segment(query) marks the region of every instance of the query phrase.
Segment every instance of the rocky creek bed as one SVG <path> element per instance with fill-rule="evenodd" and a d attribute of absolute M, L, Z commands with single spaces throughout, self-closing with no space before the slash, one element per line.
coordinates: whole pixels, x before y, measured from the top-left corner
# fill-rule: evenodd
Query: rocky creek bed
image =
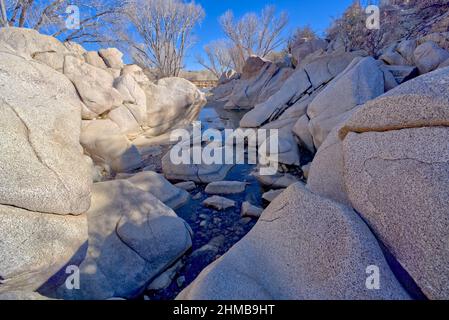
<path fill-rule="evenodd" d="M 166 275 L 173 279 L 167 288 L 160 290 L 148 289 L 142 298 L 154 300 L 162 300 L 173 299 L 200 274 L 203 269 L 226 252 L 236 243 L 240 240 L 253 228 L 257 221 L 253 218 L 242 218 L 241 213 L 242 203 L 246 201 L 258 207 L 264 207 L 269 204 L 262 199 L 262 194 L 266 191 L 256 178 L 251 175 L 256 165 L 243 164 L 245 165 L 235 165 L 229 172 L 225 181 L 240 181 L 248 183 L 244 193 L 224 195 L 227 199 L 235 201 L 235 207 L 220 211 L 204 206 L 203 201 L 212 195 L 205 193 L 206 184 L 196 184 L 196 188 L 189 191 L 192 196 L 189 203 L 174 211 L 188 223 L 193 232 L 191 251 L 183 257 L 181 261 L 176 263 Z M 239 111 L 226 111 L 220 103 L 213 102 L 206 105 L 201 112 L 199 118 L 204 130 L 211 128 L 220 130 L 237 128 L 240 120 L 246 112 Z M 166 279 L 161 282 L 170 281 Z"/>

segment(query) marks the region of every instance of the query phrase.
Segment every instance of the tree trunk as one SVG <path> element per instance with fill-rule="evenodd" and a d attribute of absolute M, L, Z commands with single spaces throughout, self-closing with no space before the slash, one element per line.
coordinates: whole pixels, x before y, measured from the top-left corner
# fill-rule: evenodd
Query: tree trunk
<path fill-rule="evenodd" d="M 4 1 L 5 0 L 0 0 L 0 27 L 8 27 L 9 25 L 7 16 L 6 11 L 6 7 Z"/>

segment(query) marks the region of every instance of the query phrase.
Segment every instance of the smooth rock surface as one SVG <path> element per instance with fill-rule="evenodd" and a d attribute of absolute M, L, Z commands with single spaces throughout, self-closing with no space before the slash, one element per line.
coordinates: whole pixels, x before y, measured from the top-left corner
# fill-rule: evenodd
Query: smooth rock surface
<path fill-rule="evenodd" d="M 63 285 L 54 292 L 54 296 L 67 299 L 106 299 L 114 297 L 129 298 L 138 296 L 151 280 L 163 272 L 180 258 L 191 247 L 191 231 L 185 221 L 177 217 L 173 211 L 149 193 L 135 187 L 129 182 L 120 180 L 94 184 L 92 200 L 92 205 L 87 214 L 89 227 L 89 247 L 87 257 L 80 266 L 81 285 L 80 290 L 67 290 Z"/>
<path fill-rule="evenodd" d="M 161 175 L 151 171 L 144 171 L 139 173 L 138 173 L 127 179 L 131 183 L 136 187 L 146 192 L 150 193 L 169 207 L 173 209 L 177 209 L 187 203 L 191 196 L 184 190 L 174 186 L 169 182 Z"/>
<path fill-rule="evenodd" d="M 241 216 L 244 217 L 256 218 L 260 218 L 263 212 L 263 208 L 258 207 L 251 204 L 250 202 L 246 201 L 242 203 L 241 212 Z"/>
<path fill-rule="evenodd" d="M 421 74 L 425 74 L 434 70 L 443 62 L 449 58 L 449 51 L 445 50 L 440 47 L 433 41 L 429 41 L 424 43 L 417 47 L 414 53 L 415 62 Z"/>
<path fill-rule="evenodd" d="M 390 269 L 375 238 L 368 228 L 353 210 L 309 192 L 300 184 L 295 184 L 275 200 L 265 211 L 258 223 L 248 235 L 223 256 L 204 270 L 195 281 L 180 294 L 177 299 L 199 300 L 203 299 L 216 300 L 251 299 L 265 300 L 276 299 L 291 299 L 295 300 L 312 299 L 409 299 L 408 295 L 397 281 Z M 369 290 L 366 286 L 367 275 L 366 268 L 374 264 L 382 270 L 380 282 L 382 285 L 380 290 Z"/>
<path fill-rule="evenodd" d="M 449 213 L 448 209 L 449 197 L 449 128 L 445 127 L 428 128 L 424 127 L 383 132 L 349 133 L 344 141 L 345 182 L 349 197 L 354 207 L 368 223 L 379 238 L 407 271 L 429 299 L 449 299 L 449 275 L 448 270 L 449 260 L 448 247 Z"/>
<path fill-rule="evenodd" d="M 365 58 L 357 58 L 314 99 L 309 106 L 307 113 L 310 119 L 309 127 L 314 139 L 314 143 L 317 148 L 322 144 L 327 136 L 334 127 L 341 121 L 342 115 L 348 112 L 352 109 L 384 93 L 384 81 L 383 74 L 375 60 L 370 57 Z"/>
<path fill-rule="evenodd" d="M 6 293 L 12 291 L 35 291 L 40 287 L 69 262 L 76 265 L 81 262 L 86 252 L 87 232 L 87 222 L 86 215 L 72 216 L 65 216 L 35 212 L 9 206 L 0 205 L 0 251 L 1 255 L 0 264 L 0 293 Z"/>
<path fill-rule="evenodd" d="M 90 203 L 91 175 L 91 161 L 83 155 L 80 144 L 81 104 L 70 81 L 60 73 L 43 64 L 32 61 L 27 61 L 13 53 L 0 52 L 0 182 L 0 203 L 34 211 L 62 214 L 81 214 L 89 208 Z"/>
<path fill-rule="evenodd" d="M 235 181 L 215 181 L 217 182 L 212 182 L 207 185 L 205 189 L 205 192 L 209 194 L 213 194 L 217 195 L 222 194 L 235 194 L 242 193 L 245 191 L 246 187 L 247 184 L 245 182 Z"/>
<path fill-rule="evenodd" d="M 427 74 L 407 82 L 376 99 L 367 103 L 351 116 L 339 132 L 342 139 L 349 132 L 385 131 L 390 130 L 428 126 L 449 126 L 449 93 L 447 89 L 449 84 L 449 68 L 444 68 Z"/>
<path fill-rule="evenodd" d="M 89 109 L 96 114 L 100 115 L 123 104 L 123 99 L 120 94 L 113 86 L 114 77 L 107 71 L 103 69 L 95 67 L 75 57 L 67 56 L 64 63 L 64 73 L 74 84 L 82 100 Z"/>

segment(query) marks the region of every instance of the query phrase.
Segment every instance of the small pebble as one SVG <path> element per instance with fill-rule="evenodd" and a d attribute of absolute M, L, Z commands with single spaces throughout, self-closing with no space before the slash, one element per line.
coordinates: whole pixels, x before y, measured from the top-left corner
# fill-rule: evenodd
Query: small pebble
<path fill-rule="evenodd" d="M 178 278 L 176 282 L 177 282 L 178 287 L 180 288 L 184 285 L 185 281 L 185 277 L 183 276 L 182 276 Z"/>

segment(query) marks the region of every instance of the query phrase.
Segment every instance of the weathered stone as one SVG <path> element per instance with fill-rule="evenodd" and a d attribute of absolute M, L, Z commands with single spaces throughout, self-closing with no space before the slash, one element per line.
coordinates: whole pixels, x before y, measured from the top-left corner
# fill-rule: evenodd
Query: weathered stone
<path fill-rule="evenodd" d="M 343 142 L 345 171 L 344 177 L 350 200 L 355 209 L 361 214 L 376 234 L 429 299 L 449 299 L 449 275 L 448 270 L 449 260 L 447 231 L 449 227 L 448 207 L 449 199 L 449 127 L 424 127 L 383 132 L 349 133 Z"/>
<path fill-rule="evenodd" d="M 149 193 L 135 187 L 129 182 L 121 180 L 106 182 L 94 184 L 92 200 L 92 205 L 87 214 L 89 227 L 89 243 L 88 256 L 80 266 L 81 286 L 79 290 L 68 290 L 63 286 L 59 287 L 54 294 L 57 297 L 68 299 L 107 299 L 113 297 L 131 298 L 141 293 L 148 283 L 179 259 L 191 247 L 191 239 L 190 230 L 186 223 L 181 219 L 169 208 Z"/>
<path fill-rule="evenodd" d="M 258 218 L 262 215 L 263 211 L 263 209 L 259 207 L 252 205 L 250 202 L 246 201 L 242 203 L 241 212 L 241 216 L 244 217 Z"/>
<path fill-rule="evenodd" d="M 124 65 L 122 59 L 123 55 L 118 49 L 114 48 L 109 48 L 107 49 L 100 49 L 98 53 L 104 61 L 107 66 L 107 67 L 115 69 L 121 69 Z"/>
<path fill-rule="evenodd" d="M 286 188 L 293 184 L 298 182 L 299 178 L 288 173 L 284 174 L 280 173 L 278 173 L 274 175 L 260 175 L 259 173 L 255 172 L 253 174 L 260 183 L 267 187 L 278 189 L 276 188 Z"/>
<path fill-rule="evenodd" d="M 142 129 L 130 110 L 124 105 L 114 109 L 108 113 L 108 118 L 118 125 L 121 133 L 125 134 L 139 133 Z"/>
<path fill-rule="evenodd" d="M 407 62 L 407 64 L 413 66 L 414 64 L 414 51 L 416 50 L 417 44 L 416 40 L 405 40 L 400 42 L 396 48 L 396 50 Z"/>
<path fill-rule="evenodd" d="M 381 69 L 383 73 L 384 79 L 384 91 L 387 92 L 393 89 L 398 86 L 398 82 L 397 81 L 391 72 L 382 66 L 381 65 Z"/>
<path fill-rule="evenodd" d="M 278 113 L 290 103 L 292 104 L 298 100 L 304 92 L 311 87 L 308 77 L 304 70 L 300 69 L 292 74 L 283 85 L 280 90 L 263 103 L 255 106 L 256 107 L 245 115 L 240 122 L 240 127 L 258 127 L 265 123 L 273 114 Z"/>
<path fill-rule="evenodd" d="M 176 299 L 207 299 L 211 300 L 254 299 L 258 300 L 283 299 L 299 300 L 306 299 L 409 299 L 408 295 L 403 289 L 392 273 L 375 238 L 369 229 L 353 210 L 309 192 L 299 184 L 295 184 L 271 203 L 250 233 L 223 256 L 204 270 L 195 281 L 180 294 Z M 376 265 L 380 270 L 381 290 L 369 290 L 366 285 L 367 278 L 366 274 L 367 266 Z"/>
<path fill-rule="evenodd" d="M 127 65 L 122 68 L 121 72 L 121 76 L 125 76 L 128 75 L 132 76 L 135 81 L 139 84 L 143 84 L 148 83 L 150 82 L 149 78 L 146 76 L 142 68 L 136 65 Z"/>
<path fill-rule="evenodd" d="M 349 132 L 384 131 L 405 128 L 410 128 L 428 126 L 449 126 L 449 93 L 447 89 L 449 82 L 449 68 L 444 68 L 422 76 L 407 82 L 376 99 L 367 103 L 362 107 L 348 120 L 340 131 L 340 137 L 343 138 Z"/>
<path fill-rule="evenodd" d="M 238 181 L 215 181 L 217 182 L 212 182 L 207 185 L 205 189 L 205 192 L 209 194 L 235 194 L 242 193 L 245 191 L 247 183 Z"/>
<path fill-rule="evenodd" d="M 265 192 L 262 196 L 263 199 L 269 202 L 271 202 L 278 197 L 281 193 L 285 191 L 285 189 L 280 189 L 276 190 L 271 190 L 267 192 Z"/>
<path fill-rule="evenodd" d="M 74 84 L 79 94 L 83 101 L 90 110 L 98 115 L 100 115 L 122 104 L 123 100 L 120 94 L 113 86 L 114 79 L 110 73 L 100 68 L 95 67 L 89 64 L 85 63 L 81 60 L 74 57 L 68 56 L 65 58 L 64 69 L 64 73 Z"/>
<path fill-rule="evenodd" d="M 0 29 L 0 42 L 9 46 L 17 53 L 15 54 L 31 59 L 29 58 L 35 59 L 47 65 L 56 70 L 61 71 L 63 67 L 64 56 L 70 54 L 70 52 L 63 44 L 53 37 L 41 34 L 35 30 L 22 28 L 9 27 Z"/>
<path fill-rule="evenodd" d="M 94 51 L 89 51 L 84 54 L 85 61 L 91 65 L 98 68 L 106 69 L 107 67 L 103 59 L 99 56 L 98 52 Z"/>
<path fill-rule="evenodd" d="M 162 158 L 162 170 L 165 176 L 168 180 L 189 181 L 193 181 L 197 183 L 210 183 L 216 181 L 220 181 L 225 179 L 229 171 L 234 165 L 220 164 L 210 164 L 212 165 L 202 164 L 198 165 L 192 164 L 174 164 L 170 157 L 170 151 Z"/>
<path fill-rule="evenodd" d="M 254 55 L 255 56 L 250 56 L 245 62 L 244 66 L 243 66 L 241 78 L 242 80 L 246 80 L 251 78 L 258 74 L 261 69 L 267 64 L 269 63 L 268 61 Z"/>
<path fill-rule="evenodd" d="M 293 72 L 293 68 L 280 68 L 276 63 L 267 62 L 259 71 L 257 75 L 247 79 L 242 79 L 236 82 L 225 106 L 225 109 L 231 110 L 236 109 L 251 109 L 256 105 L 264 102 L 277 92 L 283 85 Z"/>
<path fill-rule="evenodd" d="M 315 152 L 315 149 L 313 141 L 313 137 L 309 130 L 309 119 L 307 115 L 306 114 L 301 117 L 297 121 L 292 129 L 294 133 L 298 138 L 301 145 L 306 148 L 311 152 Z"/>
<path fill-rule="evenodd" d="M 153 280 L 147 288 L 147 290 L 155 290 L 153 291 L 163 290 L 170 286 L 170 285 L 176 276 L 176 275 L 183 265 L 182 261 L 179 261 L 176 263 L 155 279 Z"/>
<path fill-rule="evenodd" d="M 385 62 L 386 64 L 391 65 L 398 65 L 402 66 L 410 64 L 409 63 L 401 54 L 392 48 L 389 50 L 381 55 L 379 59 Z"/>
<path fill-rule="evenodd" d="M 300 154 L 298 145 L 293 135 L 293 128 L 296 122 L 297 118 L 289 118 L 291 119 L 277 120 L 269 123 L 261 128 L 267 130 L 267 140 L 259 142 L 261 150 L 266 150 L 266 153 L 259 153 L 259 161 L 265 166 L 270 165 L 275 168 L 279 166 L 279 164 L 294 165 L 300 165 Z M 278 136 L 277 145 L 273 149 L 270 145 L 271 130 L 276 130 Z"/>
<path fill-rule="evenodd" d="M 213 208 L 217 210 L 226 210 L 228 209 L 236 206 L 236 202 L 232 200 L 223 197 L 217 196 L 212 196 L 203 201 L 203 205 Z"/>
<path fill-rule="evenodd" d="M 311 54 L 319 50 L 323 50 L 324 51 L 326 50 L 328 45 L 327 41 L 326 41 L 322 39 L 313 39 L 305 42 L 300 45 L 293 48 L 292 51 L 292 55 L 298 64 L 299 63 L 306 57 L 310 54 Z"/>
<path fill-rule="evenodd" d="M 2 185 L 0 189 L 0 203 L 36 211 L 60 214 L 80 214 L 88 209 L 90 202 L 91 174 L 91 162 L 83 154 L 79 143 L 81 114 L 80 101 L 73 86 L 68 79 L 58 72 L 45 65 L 33 61 L 29 61 L 10 53 L 0 52 L 0 180 Z"/>
<path fill-rule="evenodd" d="M 199 91 L 195 85 L 184 79 L 178 78 L 165 78 L 158 81 L 157 84 L 147 84 L 142 87 L 146 95 L 147 115 L 146 125 L 148 128 L 144 134 L 150 137 L 160 135 L 170 130 L 179 127 L 183 127 L 193 122 L 198 116 L 201 109 L 206 104 L 205 94 Z"/>
<path fill-rule="evenodd" d="M 15 291 L 35 291 L 50 279 L 56 273 L 68 263 L 75 264 L 80 264 L 86 252 L 87 230 L 87 222 L 86 215 L 72 216 L 68 215 L 64 216 L 34 212 L 10 206 L 0 205 L 0 251 L 1 255 L 0 264 L 0 293 Z M 71 259 L 77 254 L 77 259 Z"/>
<path fill-rule="evenodd" d="M 308 178 L 310 171 L 311 167 L 311 163 L 309 163 L 301 167 L 301 169 L 303 173 L 304 178 L 307 179 L 308 179 Z"/>
<path fill-rule="evenodd" d="M 191 196 L 184 190 L 176 187 L 171 184 L 161 175 L 151 171 L 145 171 L 136 174 L 131 177 L 127 178 L 127 181 L 131 182 L 134 186 L 144 191 L 152 194 L 166 205 L 172 209 L 176 209 L 182 206 L 187 203 Z"/>
<path fill-rule="evenodd" d="M 314 139 L 314 143 L 317 148 L 322 144 L 329 133 L 341 120 L 344 114 L 371 99 L 375 98 L 384 92 L 384 81 L 383 74 L 375 60 L 370 57 L 365 58 L 357 58 L 314 99 L 309 106 L 307 113 L 310 119 L 309 127 Z"/>
<path fill-rule="evenodd" d="M 182 182 L 175 184 L 175 187 L 188 191 L 192 191 L 196 189 L 197 187 L 195 183 L 196 182 L 190 181 L 185 181 L 187 182 Z"/>
<path fill-rule="evenodd" d="M 110 166 L 114 172 L 125 172 L 142 167 L 142 158 L 137 148 L 131 144 L 129 140 L 122 134 L 117 124 L 108 119 L 103 120 L 83 121 L 80 141 L 86 152 L 94 161 L 97 164 L 106 164 Z"/>
<path fill-rule="evenodd" d="M 416 67 L 406 66 L 384 66 L 385 69 L 392 73 L 398 84 L 401 84 L 418 76 L 419 74 L 418 70 Z"/>
<path fill-rule="evenodd" d="M 429 41 L 424 43 L 417 47 L 414 53 L 415 61 L 418 68 L 421 74 L 424 74 L 432 71 L 438 68 L 439 65 L 446 60 L 449 59 L 449 52 L 439 47 L 434 41 Z"/>
<path fill-rule="evenodd" d="M 339 125 L 335 128 L 334 128 L 320 147 L 311 165 L 307 180 L 307 187 L 313 192 L 317 194 L 348 206 L 351 206 L 347 193 L 344 181 L 344 171 L 343 148 L 342 142 L 338 136 Z"/>

